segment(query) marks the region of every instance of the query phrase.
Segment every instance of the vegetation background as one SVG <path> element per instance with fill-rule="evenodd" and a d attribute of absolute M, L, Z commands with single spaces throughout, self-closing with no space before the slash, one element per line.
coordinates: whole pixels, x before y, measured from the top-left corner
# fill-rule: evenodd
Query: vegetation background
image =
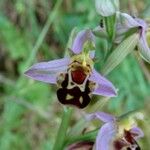
<path fill-rule="evenodd" d="M 79 30 L 85 28 L 93 28 L 99 25 L 100 17 L 95 11 L 94 0 L 28 0 L 0 0 L 0 150 L 50 150 L 54 142 L 61 119 L 62 106 L 58 101 L 56 95 L 56 86 L 54 86 L 26 78 L 23 73 L 29 66 L 38 61 L 45 61 L 63 57 L 70 32 L 75 26 Z M 144 130 L 145 136 L 140 142 L 144 150 L 150 150 L 150 84 L 150 65 L 143 61 L 140 57 L 133 53 L 132 53 L 114 70 L 110 73 L 108 77 L 119 89 L 119 96 L 111 100 L 105 105 L 104 104 L 102 98 L 93 97 L 95 101 L 100 100 L 100 105 L 95 109 L 112 113 L 116 115 L 120 115 L 134 109 L 140 109 L 140 110 L 137 116 L 139 126 Z M 121 2 L 121 11 L 131 13 L 129 14 L 137 15 L 148 20 L 150 19 L 150 0 L 125 0 Z M 107 42 L 103 40 L 97 40 L 97 46 L 96 53 L 97 58 L 96 67 L 99 69 L 103 63 L 103 57 L 107 50 Z M 74 119 L 72 119 L 72 127 L 77 122 L 84 110 L 78 111 L 75 110 L 74 115 Z M 89 107 L 86 111 L 90 111 Z"/>

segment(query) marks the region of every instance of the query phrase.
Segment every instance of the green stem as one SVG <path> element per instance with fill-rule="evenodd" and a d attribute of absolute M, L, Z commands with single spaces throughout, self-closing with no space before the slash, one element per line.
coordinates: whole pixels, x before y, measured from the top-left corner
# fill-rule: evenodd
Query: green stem
<path fill-rule="evenodd" d="M 69 123 L 73 109 L 71 108 L 67 108 L 63 110 L 65 111 L 63 112 L 61 124 L 59 128 L 55 142 L 53 149 L 54 150 L 63 150 L 65 140 L 66 136 L 67 128 L 68 130 Z"/>

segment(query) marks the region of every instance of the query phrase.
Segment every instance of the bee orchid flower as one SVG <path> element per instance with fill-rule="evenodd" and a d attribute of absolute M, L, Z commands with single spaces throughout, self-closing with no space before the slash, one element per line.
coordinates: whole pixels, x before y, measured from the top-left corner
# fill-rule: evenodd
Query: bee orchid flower
<path fill-rule="evenodd" d="M 141 129 L 134 125 L 129 123 L 130 124 L 123 124 L 119 122 L 118 118 L 109 114 L 102 112 L 97 112 L 95 113 L 89 114 L 87 117 L 88 120 L 98 119 L 104 122 L 97 135 L 96 142 L 96 150 L 134 150 L 140 150 L 140 147 L 137 142 L 138 139 L 144 136 L 143 132 Z"/>
<path fill-rule="evenodd" d="M 147 39 L 148 27 L 147 23 L 143 20 L 139 18 L 133 17 L 125 13 L 119 13 L 118 16 L 119 16 L 117 26 L 117 33 L 116 38 L 117 36 L 116 42 L 120 42 L 124 37 L 125 33 L 132 29 L 136 28 L 139 30 L 135 30 L 139 33 L 139 39 L 138 44 L 137 46 L 141 55 L 146 61 L 150 63 L 150 51 L 149 44 Z"/>
<path fill-rule="evenodd" d="M 91 99 L 91 94 L 101 95 L 104 96 L 113 97 L 117 95 L 117 91 L 113 84 L 97 72 L 94 68 L 94 51 L 92 51 L 91 45 L 94 45 L 94 36 L 91 31 L 92 30 L 86 29 L 88 30 L 83 30 L 78 33 L 74 40 L 70 49 L 73 53 L 73 56 L 67 57 L 46 62 L 41 62 L 34 65 L 25 72 L 25 75 L 35 80 L 37 80 L 48 83 L 55 84 L 56 84 L 58 88 L 57 93 L 58 100 L 63 104 L 72 105 L 79 107 L 77 108 L 82 108 L 86 107 L 89 103 Z"/>

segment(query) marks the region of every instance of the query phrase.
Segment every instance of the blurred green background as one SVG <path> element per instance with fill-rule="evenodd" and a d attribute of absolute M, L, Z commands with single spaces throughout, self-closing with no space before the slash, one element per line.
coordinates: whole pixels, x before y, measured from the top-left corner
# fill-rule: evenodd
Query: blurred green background
<path fill-rule="evenodd" d="M 29 66 L 38 61 L 45 61 L 63 57 L 70 32 L 75 26 L 79 30 L 85 28 L 94 28 L 99 24 L 100 18 L 96 13 L 94 5 L 94 0 L 61 0 L 0 0 L 0 150 L 51 150 L 60 122 L 61 111 L 63 110 L 62 106 L 58 101 L 56 95 L 56 86 L 46 84 L 26 78 L 23 73 Z M 103 106 L 98 107 L 97 110 L 103 110 L 118 115 L 134 109 L 140 109 L 140 113 L 136 117 L 140 127 L 144 130 L 145 136 L 140 143 L 144 150 L 150 150 L 150 130 L 149 126 L 150 122 L 150 65 L 144 62 L 136 53 L 132 53 L 114 70 L 110 73 L 108 77 L 119 89 L 119 96 L 113 99 Z M 121 10 L 141 17 L 147 20 L 150 19 L 150 0 L 145 0 L 141 1 L 137 0 L 125 0 L 121 2 Z M 107 42 L 102 40 L 97 39 L 96 49 L 97 59 L 96 68 L 100 70 L 100 68 L 103 63 L 103 56 L 106 52 L 107 48 Z M 80 112 L 82 115 L 84 109 L 77 113 L 76 109 L 73 118 L 80 118 Z M 75 119 L 71 122 L 73 123 L 78 121 Z M 98 101 L 98 98 L 93 97 Z"/>

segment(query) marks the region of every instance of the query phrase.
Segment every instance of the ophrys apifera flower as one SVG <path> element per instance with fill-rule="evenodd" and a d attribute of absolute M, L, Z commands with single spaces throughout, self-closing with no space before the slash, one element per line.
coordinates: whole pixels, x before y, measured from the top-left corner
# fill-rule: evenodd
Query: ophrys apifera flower
<path fill-rule="evenodd" d="M 97 113 L 89 114 L 87 117 L 88 120 L 97 119 L 101 120 L 104 123 L 98 132 L 96 140 L 96 150 L 139 150 L 141 149 L 138 143 L 137 142 L 138 139 L 144 136 L 143 131 L 139 128 L 131 121 L 132 122 L 125 121 L 121 122 L 118 117 L 113 116 L 109 114 L 102 112 L 95 112 Z"/>
<path fill-rule="evenodd" d="M 73 56 L 67 57 L 46 62 L 41 62 L 34 65 L 28 70 L 24 73 L 28 76 L 36 80 L 42 81 L 48 83 L 56 84 L 58 88 L 57 93 L 58 100 L 63 104 L 71 105 L 75 105 L 79 108 L 83 108 L 85 107 L 90 103 L 91 99 L 91 94 L 93 94 L 112 97 L 117 95 L 117 93 L 115 88 L 112 83 L 98 73 L 94 68 L 94 60 L 93 62 L 94 54 L 93 48 L 94 44 L 94 37 L 91 31 L 92 30 L 87 29 L 82 31 L 78 33 L 74 40 L 71 48 L 69 49 L 73 52 Z"/>
<path fill-rule="evenodd" d="M 149 32 L 149 28 L 147 23 L 142 19 L 135 17 L 133 17 L 125 13 L 118 13 L 119 19 L 118 17 L 117 29 L 117 33 L 116 37 L 117 37 L 116 41 L 119 42 L 125 37 L 127 32 L 129 32 L 134 29 L 136 29 L 137 30 L 133 32 L 137 32 L 139 34 L 139 38 L 138 42 L 137 47 L 141 55 L 146 61 L 150 63 L 150 53 L 149 42 L 148 44 L 149 40 L 149 36 L 148 38 Z"/>

